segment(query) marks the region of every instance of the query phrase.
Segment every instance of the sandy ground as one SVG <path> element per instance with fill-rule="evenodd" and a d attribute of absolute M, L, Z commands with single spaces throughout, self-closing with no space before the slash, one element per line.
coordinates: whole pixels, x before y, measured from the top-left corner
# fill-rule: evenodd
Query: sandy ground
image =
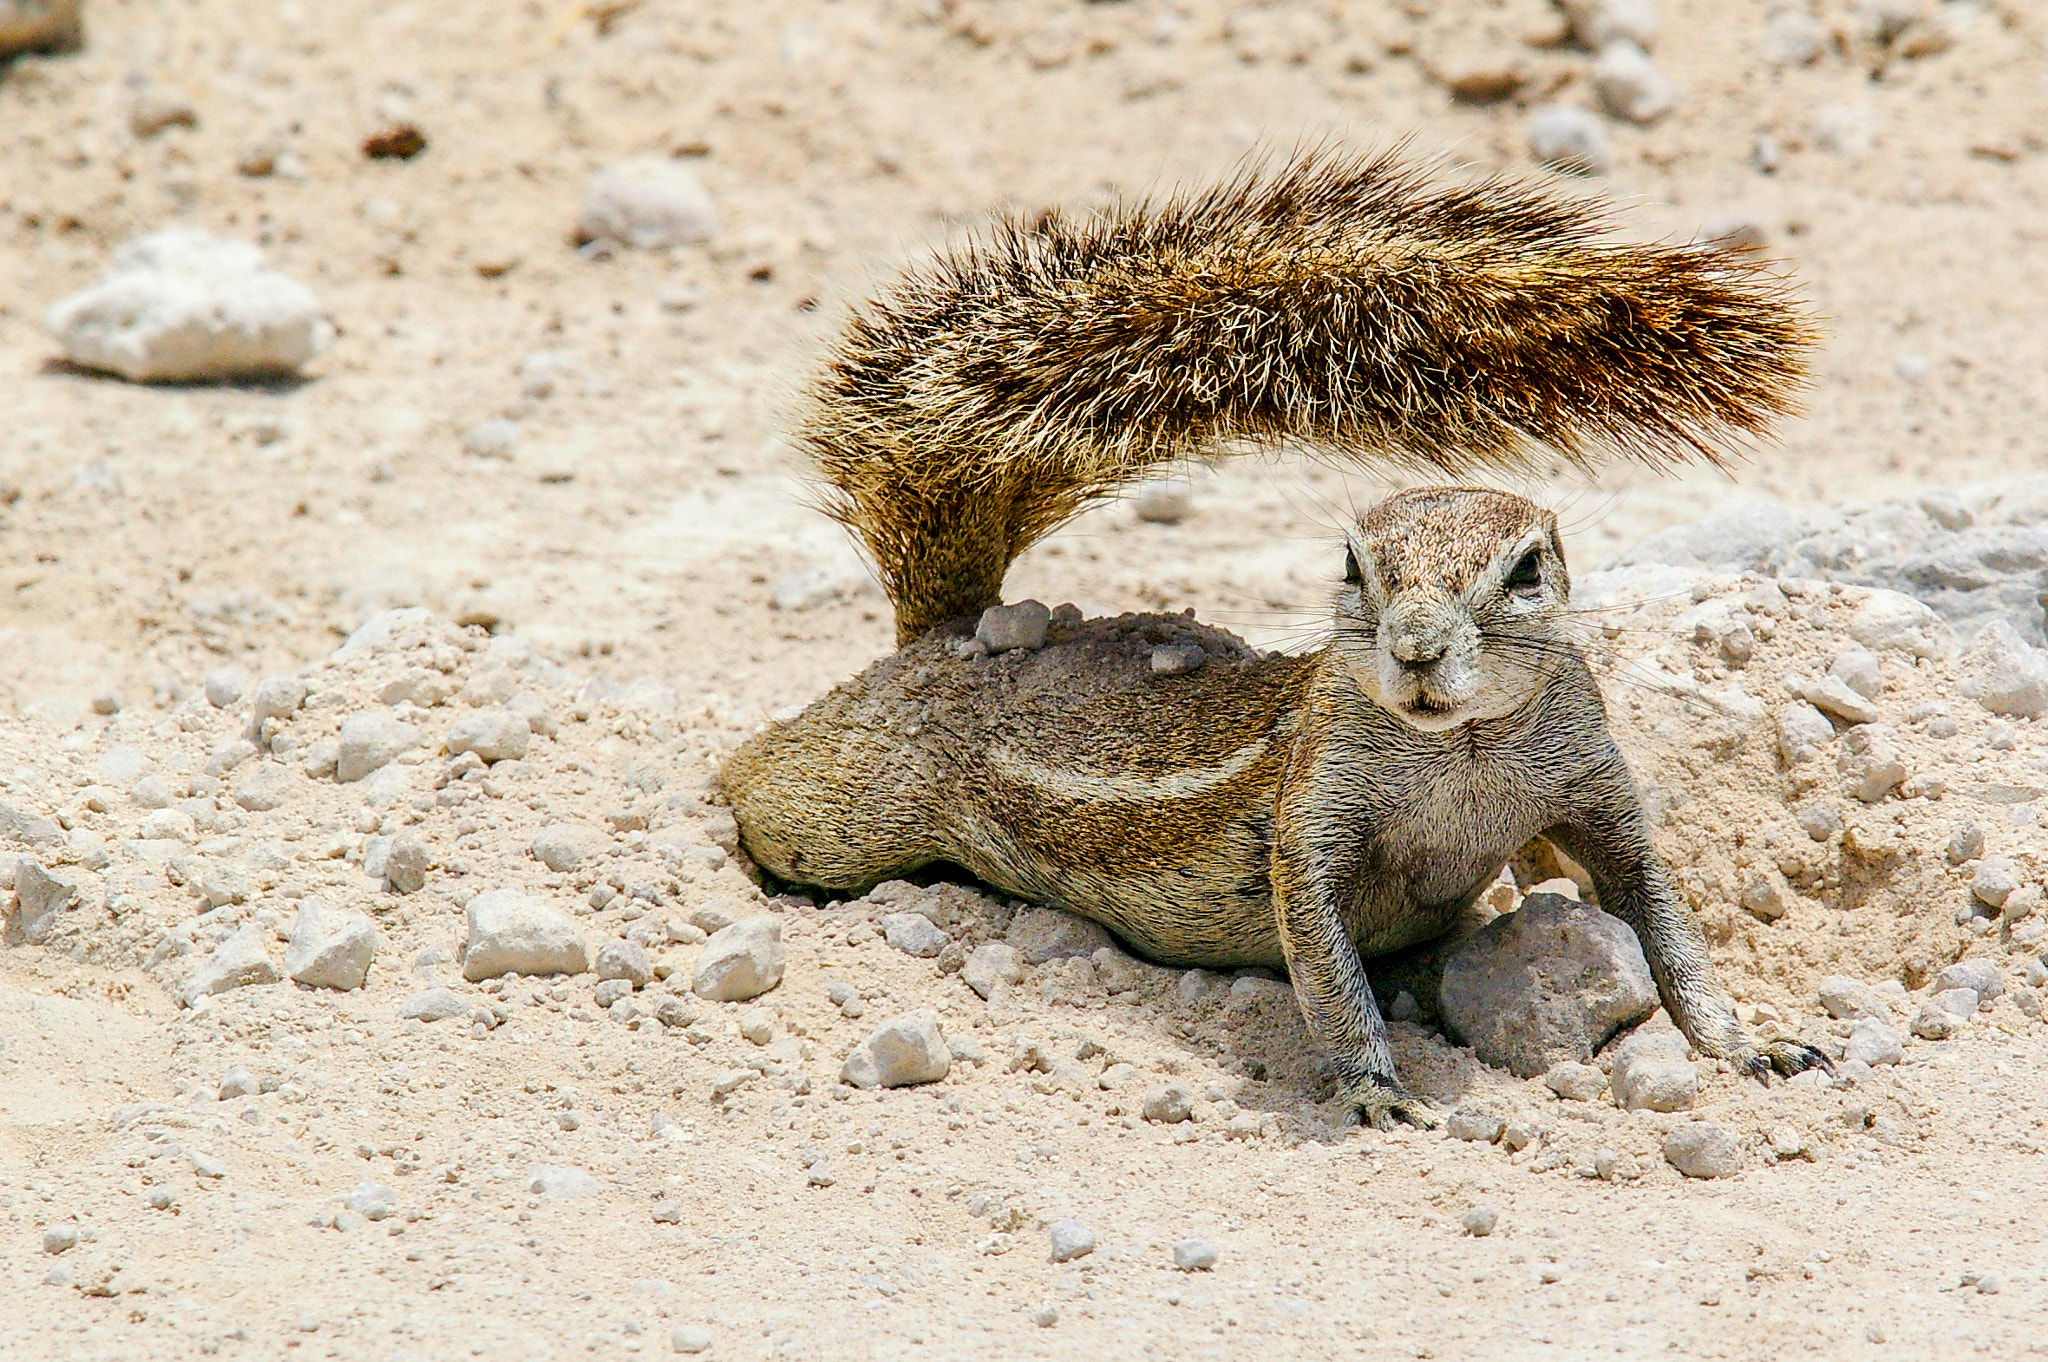
<path fill-rule="evenodd" d="M 768 714 L 817 694 L 888 646 L 886 604 L 860 588 L 804 612 L 771 609 L 771 587 L 792 571 L 857 567 L 836 529 L 803 508 L 782 420 L 848 298 L 999 204 L 1087 203 L 1226 173 L 1249 149 L 1400 140 L 1479 168 L 1528 172 L 1520 103 L 1458 104 L 1434 73 L 1508 55 L 1545 99 L 1588 104 L 1588 53 L 1552 45 L 1559 21 L 1543 4 L 861 3 L 641 4 L 599 23 L 551 5 L 91 4 L 84 51 L 0 69 L 0 693 L 9 803 L 93 831 L 115 854 L 92 882 L 120 903 L 54 943 L 0 953 L 0 1351 L 25 1357 L 566 1355 L 669 1351 L 675 1326 L 707 1330 L 713 1357 L 1383 1355 L 1388 1357 L 2016 1355 L 2044 1347 L 2040 1071 L 2048 1034 L 2011 1002 L 1848 1087 L 1756 1089 L 1710 1073 L 1700 1108 L 1744 1138 L 1750 1166 L 1732 1181 L 1684 1181 L 1656 1155 L 1666 1118 L 1556 1100 L 1411 1027 L 1397 1037 L 1403 1070 L 1447 1106 L 1473 1096 L 1539 1117 L 1550 1134 L 1526 1149 L 1334 1130 L 1286 999 L 1183 1000 L 1171 977 L 1133 965 L 1132 987 L 1054 963 L 991 1003 L 862 929 L 882 905 L 766 904 L 724 854 L 705 788 L 718 754 Z M 1682 238 L 1731 210 L 1752 213 L 1833 328 L 1808 413 L 1730 479 L 1536 476 L 1524 489 L 1561 508 L 1579 567 L 1734 494 L 1829 506 L 2037 469 L 2044 421 L 2044 30 L 2027 6 L 1986 6 L 1945 53 L 1884 61 L 1847 5 L 1820 6 L 1845 37 L 1814 65 L 1777 71 L 1758 59 L 1762 6 L 1666 3 L 1656 57 L 1685 95 L 1657 126 L 1611 124 L 1625 231 Z M 1197 475 L 1194 514 L 1166 527 L 1107 506 L 1028 556 L 1010 590 L 1099 611 L 1191 607 L 1267 646 L 1305 637 L 1334 574 L 1331 528 L 1390 484 L 1281 461 Z M 503 883 L 585 906 L 594 938 L 728 904 L 781 912 L 792 956 L 765 1048 L 736 1033 L 743 1006 L 698 1005 L 690 1027 L 630 1029 L 596 1014 L 588 977 L 503 998 L 505 1025 L 399 1022 L 394 1011 L 432 972 L 488 1005 L 448 967 L 468 895 Z M 324 299 L 341 334 L 301 384 L 146 389 L 63 369 L 38 318 L 130 235 L 173 221 L 253 239 Z M 436 802 L 444 761 L 422 749 L 385 807 L 314 781 L 277 814 L 236 811 L 203 764 L 248 718 L 197 696 L 203 677 L 229 665 L 253 677 L 314 667 L 308 743 L 407 666 L 427 666 L 484 701 L 513 684 L 543 697 L 559 731 L 470 804 Z M 1905 859 L 1890 912 L 1926 919 L 1876 937 L 1825 888 L 1765 940 L 1724 907 L 1716 948 L 1739 996 L 1823 1037 L 1812 983 L 1834 966 L 1903 977 L 1909 954 L 1974 949 L 1948 922 L 1959 878 L 1939 861 L 1956 803 L 1915 802 L 1888 823 Z M 243 988 L 194 1013 L 154 942 L 203 907 L 192 886 L 219 865 L 250 882 L 213 920 L 289 925 L 291 899 L 316 893 L 375 911 L 389 939 L 364 993 Z M 1638 687 L 1620 725 L 1639 764 L 1727 799 L 1671 842 L 1705 898 L 1730 893 L 1742 846 L 1802 797 L 1761 737 L 1718 767 Z M 724 227 L 711 248 L 580 258 L 569 235 L 587 173 L 643 151 L 688 156 L 715 196 Z M 938 1085 L 875 1096 L 838 1085 L 839 1060 L 877 1017 L 920 1005 L 984 1053 Z M 124 803 L 101 815 L 82 803 L 110 747 L 132 746 L 201 805 L 175 857 Z M 2039 742 L 1985 749 L 1980 714 L 1945 749 L 1909 739 L 1916 765 L 2029 786 Z M 367 838 L 414 826 L 436 856 L 420 895 L 381 895 L 358 866 Z M 425 651 L 326 661 L 365 618 L 415 604 L 446 620 Z M 525 854 L 535 829 L 587 823 L 609 839 L 596 869 L 549 873 Z M 1172 1077 L 1197 1090 L 1201 1120 L 1170 1130 L 1135 1119 L 1136 1093 Z M 1816 604 L 1746 685 L 1822 656 L 1834 628 Z M 197 126 L 130 132 L 137 81 L 189 99 Z M 365 161 L 361 140 L 406 119 L 430 139 L 413 161 Z M 1070 1215 L 1097 1233 L 1092 1256 L 1050 1264 L 1045 1224 Z M 462 432 L 497 416 L 520 422 L 510 459 L 465 454 Z M 589 1169 L 595 1196 L 529 1195 L 535 1165 Z M 970 894 L 949 929 L 962 940 L 999 931 L 1008 908 Z M 395 1215 L 367 1222 L 339 1200 L 366 1178 L 397 1191 Z M 1175 1272 L 1168 1246 L 1196 1234 L 1221 1249 L 1213 1273 Z M 235 168 L 259 144 L 293 153 L 304 173 L 251 178 Z M 1909 666 L 1891 678 L 1898 718 L 1947 679 Z M 573 361 L 546 396 L 527 392 L 519 366 L 540 351 Z M 1638 1159 L 1638 1181 L 1576 1177 L 1600 1147 Z M 233 1064 L 273 1079 L 273 1092 L 216 1102 Z M 605 874 L 652 897 L 590 911 L 587 893 Z M 1482 1202 L 1502 1212 L 1493 1236 L 1465 1236 L 1459 1218 Z M 867 995 L 863 1023 L 829 1003 L 830 978 Z M 2016 822 L 1991 834 L 2025 857 L 2039 830 Z M 85 1242 L 47 1256 L 42 1229 L 68 1223 Z M 1248 1138 L 1223 1137 L 1234 1110 L 1259 1116 Z"/>

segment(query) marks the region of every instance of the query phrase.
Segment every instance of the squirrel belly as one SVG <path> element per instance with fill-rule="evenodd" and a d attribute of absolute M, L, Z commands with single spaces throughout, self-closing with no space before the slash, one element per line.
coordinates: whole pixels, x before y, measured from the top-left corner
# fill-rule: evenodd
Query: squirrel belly
<path fill-rule="evenodd" d="M 772 725 L 739 748 L 725 768 L 724 783 L 750 857 L 773 874 L 794 883 L 856 891 L 935 863 L 953 863 L 1009 895 L 1078 912 L 1110 928 L 1140 954 L 1169 965 L 1280 967 L 1283 961 L 1270 900 L 1269 863 L 1276 792 L 1299 728 L 1316 658 L 1257 655 L 1232 635 L 1179 616 L 1130 615 L 1090 621 L 1054 620 L 1046 647 L 982 656 L 962 648 L 972 629 L 944 627 L 868 668 L 794 718 Z M 1206 661 L 1184 675 L 1154 672 L 1154 650 L 1188 643 L 1202 648 Z"/>

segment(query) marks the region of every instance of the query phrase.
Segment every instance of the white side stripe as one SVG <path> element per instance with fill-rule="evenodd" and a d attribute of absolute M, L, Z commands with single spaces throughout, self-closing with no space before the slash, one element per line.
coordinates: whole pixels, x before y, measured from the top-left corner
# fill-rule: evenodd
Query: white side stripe
<path fill-rule="evenodd" d="M 1081 803 L 1141 803 L 1186 799 L 1223 785 L 1253 765 L 1267 751 L 1267 741 L 1262 738 L 1242 748 L 1218 765 L 1185 769 L 1161 776 L 1103 775 L 1071 771 L 1044 765 L 999 748 L 989 755 L 994 772 L 1006 780 L 1034 787 L 1050 797 Z"/>

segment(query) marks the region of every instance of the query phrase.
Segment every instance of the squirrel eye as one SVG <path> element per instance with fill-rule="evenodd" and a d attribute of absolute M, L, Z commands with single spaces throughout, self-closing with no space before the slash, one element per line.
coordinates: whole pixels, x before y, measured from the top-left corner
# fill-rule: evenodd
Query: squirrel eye
<path fill-rule="evenodd" d="M 1347 546 L 1345 554 L 1344 583 L 1356 585 L 1362 583 L 1362 573 L 1353 549 Z"/>
<path fill-rule="evenodd" d="M 1540 551 L 1533 547 L 1519 559 L 1505 580 L 1505 586 L 1511 590 L 1526 590 L 1541 586 Z"/>

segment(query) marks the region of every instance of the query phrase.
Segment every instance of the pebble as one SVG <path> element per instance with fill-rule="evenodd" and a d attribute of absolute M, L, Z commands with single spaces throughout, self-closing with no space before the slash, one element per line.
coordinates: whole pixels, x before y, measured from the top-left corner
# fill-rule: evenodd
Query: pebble
<path fill-rule="evenodd" d="M 600 170 L 587 180 L 576 233 L 581 242 L 609 242 L 647 251 L 708 241 L 717 234 L 719 225 L 713 202 L 694 170 L 670 157 L 634 156 Z"/>
<path fill-rule="evenodd" d="M 1812 64 L 1828 51 L 1831 43 L 1831 33 L 1826 24 L 1815 15 L 1792 4 L 1774 7 L 1767 15 L 1758 47 L 1758 55 L 1768 64 L 1781 67 L 1797 67 Z"/>
<path fill-rule="evenodd" d="M 739 1031 L 743 1039 L 758 1046 L 768 1045 L 774 1038 L 774 1015 L 762 1008 L 753 1008 L 743 1014 L 739 1021 Z"/>
<path fill-rule="evenodd" d="M 1175 1243 L 1172 1250 L 1174 1262 L 1177 1269 L 1184 1272 L 1208 1271 L 1213 1270 L 1219 1258 L 1219 1250 L 1214 1246 L 1201 1238 L 1190 1238 Z"/>
<path fill-rule="evenodd" d="M 1823 979 L 1817 990 L 1818 1000 L 1829 1016 L 1836 1019 L 1855 1020 L 1870 1018 L 1889 1020 L 1892 1015 L 1890 1000 L 1875 988 L 1848 976 L 1830 976 Z"/>
<path fill-rule="evenodd" d="M 257 764 L 235 784 L 233 795 L 234 801 L 240 808 L 252 812 L 267 812 L 276 810 L 288 802 L 300 787 L 303 779 L 282 762 L 266 761 Z"/>
<path fill-rule="evenodd" d="M 337 742 L 335 778 L 339 783 L 355 783 L 361 781 L 422 741 L 423 736 L 418 729 L 404 723 L 387 713 L 372 711 L 351 716 L 341 726 Z"/>
<path fill-rule="evenodd" d="M 219 1180 L 225 1178 L 227 1170 L 225 1164 L 218 1158 L 207 1152 L 200 1150 L 192 1150 L 186 1155 L 196 1177 L 211 1180 Z"/>
<path fill-rule="evenodd" d="M 1689 1045 L 1683 1036 L 1668 1032 L 1637 1032 L 1616 1047 L 1609 1080 L 1618 1104 L 1622 1109 L 1673 1112 L 1689 1109 L 1699 1091 L 1699 1075 L 1689 1056 Z"/>
<path fill-rule="evenodd" d="M 228 1101 L 238 1098 L 259 1095 L 262 1091 L 261 1080 L 245 1066 L 237 1065 L 230 1068 L 223 1077 L 217 1092 L 218 1101 Z"/>
<path fill-rule="evenodd" d="M 1897 1064 L 1903 1057 L 1903 1040 L 1896 1028 L 1887 1021 L 1876 1018 L 1864 1018 L 1855 1024 L 1846 1042 L 1845 1058 L 1873 1066 Z"/>
<path fill-rule="evenodd" d="M 1047 640 L 1051 617 L 1051 610 L 1040 601 L 1026 600 L 1012 605 L 991 607 L 981 614 L 973 638 L 992 654 L 1021 649 L 1032 650 L 1042 648 Z"/>
<path fill-rule="evenodd" d="M 1814 841 L 1824 841 L 1843 831 L 1845 824 L 1840 810 L 1832 804 L 1820 801 L 1814 801 L 1800 807 L 1795 816 L 1803 831 Z"/>
<path fill-rule="evenodd" d="M 1491 1206 L 1477 1206 L 1467 1211 L 1462 1218 L 1461 1223 L 1466 1232 L 1473 1237 L 1486 1237 L 1492 1234 L 1499 1220 L 1499 1211 Z"/>
<path fill-rule="evenodd" d="M 1200 644 L 1189 642 L 1177 644 L 1165 644 L 1154 647 L 1149 654 L 1149 670 L 1156 675 L 1183 675 L 1197 671 L 1206 664 L 1207 654 Z"/>
<path fill-rule="evenodd" d="M 1592 88 L 1602 107 L 1614 117 L 1643 125 L 1653 124 L 1669 113 L 1678 100 L 1677 85 L 1655 65 L 1644 50 L 1626 39 L 1610 42 L 1602 48 L 1591 69 Z"/>
<path fill-rule="evenodd" d="M 1821 710 L 1834 715 L 1851 724 L 1866 724 L 1874 722 L 1879 716 L 1879 710 L 1839 677 L 1830 675 L 1816 679 L 1792 673 L 1784 681 L 1786 689 Z"/>
<path fill-rule="evenodd" d="M 257 685 L 253 695 L 251 709 L 253 722 L 258 724 L 267 719 L 289 721 L 304 703 L 311 688 L 303 678 L 284 676 L 274 676 L 265 679 Z"/>
<path fill-rule="evenodd" d="M 1530 893 L 1517 911 L 1498 917 L 1453 949 L 1445 964 L 1439 999 L 1444 1020 L 1484 1063 L 1507 1068 L 1523 1079 L 1537 1077 L 1562 1060 L 1584 1062 L 1615 1032 L 1644 1019 L 1658 1004 L 1657 994 L 1638 941 L 1626 925 L 1600 910 L 1553 894 Z M 1558 979 L 1573 979 L 1575 987 L 1560 988 Z"/>
<path fill-rule="evenodd" d="M 1659 26 L 1659 16 L 1655 0 L 1564 0 L 1562 7 L 1570 24 L 1572 36 L 1581 45 L 1596 52 L 1617 41 L 1626 41 L 1646 50 L 1654 46 Z"/>
<path fill-rule="evenodd" d="M 977 947 L 969 954 L 960 972 L 962 980 L 980 997 L 990 1000 L 1001 987 L 1016 985 L 1022 981 L 1024 971 L 1021 957 L 1016 948 L 1004 942 L 990 942 Z"/>
<path fill-rule="evenodd" d="M 1565 1100 L 1583 1102 L 1596 1100 L 1607 1087 L 1607 1077 L 1597 1066 L 1571 1061 L 1565 1061 L 1552 1066 L 1544 1077 L 1545 1083 L 1557 1096 Z"/>
<path fill-rule="evenodd" d="M 116 251 L 98 283 L 53 305 L 44 320 L 73 364 L 118 375 L 134 382 L 203 381 L 293 374 L 324 349 L 333 331 L 312 291 L 266 266 L 261 251 L 251 243 L 219 239 L 190 228 L 167 228 L 131 240 Z"/>
<path fill-rule="evenodd" d="M 1860 102 L 1838 102 L 1819 106 L 1812 115 L 1811 128 L 1813 144 L 1822 150 L 1851 157 L 1863 156 L 1873 148 L 1875 138 L 1873 113 L 1868 106 Z"/>
<path fill-rule="evenodd" d="M 1667 1135 L 1662 1148 L 1664 1158 L 1686 1177 L 1709 1179 L 1733 1176 L 1742 1169 L 1743 1152 L 1739 1143 L 1721 1127 L 1712 1123 L 1695 1121 L 1679 1125 Z"/>
<path fill-rule="evenodd" d="M 1967 1020 L 1975 1015 L 1982 1005 L 1983 997 L 1977 990 L 1967 987 L 1958 986 L 1942 988 L 1930 994 L 1925 1002 L 1959 1020 Z"/>
<path fill-rule="evenodd" d="M 953 1062 L 936 1013 L 928 1009 L 898 1015 L 883 1022 L 847 1056 L 842 1072 L 843 1080 L 856 1088 L 892 1088 L 937 1081 L 946 1077 Z"/>
<path fill-rule="evenodd" d="M 284 958 L 285 973 L 294 981 L 305 986 L 347 991 L 363 987 L 380 941 L 377 930 L 369 916 L 353 910 L 329 908 L 316 899 L 301 899 Z"/>
<path fill-rule="evenodd" d="M 1983 832 L 1975 821 L 1971 820 L 1963 823 L 1952 836 L 1945 848 L 1945 858 L 1950 865 L 1961 865 L 1981 855 L 1984 844 Z"/>
<path fill-rule="evenodd" d="M 1836 739 L 1834 726 L 1820 710 L 1811 703 L 1801 702 L 1786 705 L 1778 711 L 1776 722 L 1779 749 L 1788 765 L 1796 765 L 1815 759 L 1825 747 Z"/>
<path fill-rule="evenodd" d="M 350 1210 L 373 1222 L 387 1219 L 396 1209 L 397 1195 L 391 1187 L 365 1180 L 358 1183 L 343 1200 L 343 1204 Z"/>
<path fill-rule="evenodd" d="M 1143 483 L 1129 494 L 1129 499 L 1139 519 L 1151 523 L 1171 525 L 1181 523 L 1193 510 L 1193 491 L 1190 484 L 1181 480 L 1169 479 Z"/>
<path fill-rule="evenodd" d="M 616 1003 L 631 996 L 634 991 L 633 985 L 626 980 L 614 978 L 601 981 L 595 987 L 592 998 L 598 1008 L 608 1010 Z"/>
<path fill-rule="evenodd" d="M 714 1343 L 714 1336 L 708 1331 L 697 1326 L 684 1325 L 673 1328 L 670 1337 L 672 1350 L 680 1354 L 693 1355 L 705 1353 L 711 1349 Z"/>
<path fill-rule="evenodd" d="M 474 425 L 465 431 L 460 439 L 463 451 L 476 457 L 508 460 L 512 458 L 519 444 L 520 428 L 518 422 L 508 418 L 494 418 Z"/>
<path fill-rule="evenodd" d="M 267 953 L 267 933 L 255 922 L 245 924 L 215 947 L 187 983 L 184 996 L 188 1008 L 200 998 L 240 987 L 276 983 L 281 977 Z"/>
<path fill-rule="evenodd" d="M 576 923 L 566 913 L 514 889 L 499 889 L 478 894 L 466 904 L 467 936 L 462 955 L 462 976 L 473 983 L 507 974 L 582 974 L 589 966 L 588 945 Z"/>
<path fill-rule="evenodd" d="M 446 750 L 451 757 L 466 752 L 473 752 L 487 763 L 524 758 L 532 736 L 526 717 L 510 709 L 490 709 L 465 716 L 450 726 L 445 738 Z"/>
<path fill-rule="evenodd" d="M 884 939 L 893 948 L 918 958 L 935 958 L 949 943 L 949 937 L 924 914 L 912 912 L 900 912 L 883 915 L 881 922 Z"/>
<path fill-rule="evenodd" d="M 1191 1120 L 1195 1095 L 1187 1085 L 1179 1083 L 1169 1083 L 1148 1093 L 1142 1104 L 1142 1114 L 1145 1121 L 1162 1124 L 1175 1124 Z"/>
<path fill-rule="evenodd" d="M 141 808 L 155 810 L 168 808 L 174 799 L 167 784 L 160 776 L 148 775 L 134 782 L 128 793 L 131 801 Z"/>
<path fill-rule="evenodd" d="M 599 981 L 618 980 L 626 982 L 634 989 L 642 988 L 652 981 L 653 971 L 649 957 L 642 946 L 629 940 L 611 940 L 601 947 L 592 966 Z"/>
<path fill-rule="evenodd" d="M 783 979 L 787 955 L 781 939 L 781 922 L 772 916 L 760 915 L 737 921 L 713 933 L 697 958 L 691 987 L 699 997 L 720 1002 L 743 1001 L 773 990 Z"/>
<path fill-rule="evenodd" d="M 1075 1219 L 1063 1218 L 1054 1221 L 1049 1228 L 1051 1262 L 1064 1263 L 1093 1253 L 1097 1245 L 1096 1236 L 1090 1228 Z"/>
<path fill-rule="evenodd" d="M 1845 650 L 1836 656 L 1830 667 L 1829 676 L 1842 682 L 1852 691 L 1868 700 L 1874 700 L 1881 694 L 1884 684 L 1880 661 L 1876 655 L 1863 648 Z"/>
<path fill-rule="evenodd" d="M 204 679 L 203 692 L 208 702 L 216 708 L 225 709 L 232 705 L 242 697 L 247 688 L 247 679 L 239 670 L 232 668 L 222 668 L 211 673 Z"/>
<path fill-rule="evenodd" d="M 75 1224 L 61 1223 L 51 1225 L 45 1228 L 42 1234 L 42 1247 L 45 1254 L 56 1255 L 66 1252 L 75 1247 L 79 1240 L 79 1231 Z"/>
<path fill-rule="evenodd" d="M 1992 1001 L 2003 996 L 2006 990 L 2004 975 L 1997 965 L 1988 960 L 1979 958 L 1958 961 L 1943 968 L 1936 976 L 1930 987 L 1933 992 L 1956 988 L 1965 988 L 1975 991 L 1983 1000 Z"/>
<path fill-rule="evenodd" d="M 2021 887 L 2018 868 L 2011 858 L 1994 856 L 1979 860 L 1969 885 L 1973 898 L 1994 909 L 2002 909 L 2013 893 Z"/>
<path fill-rule="evenodd" d="M 1930 999 L 1921 1003 L 1912 1020 L 1910 1029 L 1915 1036 L 1924 1039 L 1937 1041 L 1947 1039 L 1959 1029 L 1957 1018 L 1937 1003 Z"/>
<path fill-rule="evenodd" d="M 567 873 L 578 869 L 586 859 L 600 854 L 609 844 L 609 838 L 598 829 L 578 824 L 557 823 L 545 826 L 536 833 L 529 848 L 532 855 L 550 870 Z"/>
<path fill-rule="evenodd" d="M 399 1005 L 396 1015 L 402 1019 L 415 1019 L 427 1024 L 461 1017 L 469 1013 L 471 1005 L 451 989 L 444 986 L 435 986 L 407 998 Z"/>
<path fill-rule="evenodd" d="M 1767 871 L 1753 877 L 1743 888 L 1740 897 L 1741 906 L 1761 921 L 1774 922 L 1782 918 L 1789 910 L 1789 904 L 1782 885 L 1774 874 Z"/>
<path fill-rule="evenodd" d="M 1865 803 L 1880 803 L 1906 779 L 1909 773 L 1897 746 L 1895 733 L 1887 725 L 1860 722 L 1843 734 L 1837 761 L 1845 792 Z"/>
<path fill-rule="evenodd" d="M 524 1184 L 525 1191 L 533 1195 L 557 1198 L 578 1198 L 598 1195 L 603 1190 L 597 1178 L 581 1167 L 571 1166 L 536 1165 L 529 1172 Z"/>
<path fill-rule="evenodd" d="M 384 882 L 391 889 L 401 894 L 415 893 L 424 887 L 429 858 L 426 848 L 419 838 L 411 832 L 401 832 L 394 837 L 386 854 L 383 871 Z"/>
<path fill-rule="evenodd" d="M 1495 1113 L 1462 1107 L 1446 1119 L 1445 1130 L 1448 1137 L 1464 1141 L 1492 1143 L 1497 1141 L 1505 1130 L 1505 1118 Z"/>
<path fill-rule="evenodd" d="M 18 922 L 24 940 L 34 945 L 46 941 L 56 926 L 62 911 L 78 903 L 82 896 L 80 885 L 72 874 L 62 870 L 46 870 L 36 861 L 22 859 L 17 863 L 14 876 L 16 896 L 19 905 Z"/>
<path fill-rule="evenodd" d="M 1538 163 L 1555 170 L 1578 175 L 1605 175 L 1612 167 L 1612 150 L 1607 128 L 1593 112 L 1576 106 L 1552 105 L 1534 111 L 1527 122 L 1527 138 L 1530 155 Z"/>

